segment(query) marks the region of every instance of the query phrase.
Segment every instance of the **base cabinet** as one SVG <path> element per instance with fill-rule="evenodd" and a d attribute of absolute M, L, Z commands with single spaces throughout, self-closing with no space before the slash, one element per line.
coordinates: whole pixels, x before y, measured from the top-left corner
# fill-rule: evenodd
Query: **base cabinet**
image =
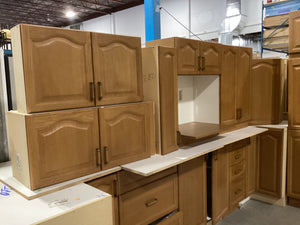
<path fill-rule="evenodd" d="M 206 175 L 206 164 L 205 157 L 203 156 L 185 163 L 178 166 L 179 180 L 179 209 L 183 214 L 183 225 L 206 225 L 207 221 L 207 206 Z"/>

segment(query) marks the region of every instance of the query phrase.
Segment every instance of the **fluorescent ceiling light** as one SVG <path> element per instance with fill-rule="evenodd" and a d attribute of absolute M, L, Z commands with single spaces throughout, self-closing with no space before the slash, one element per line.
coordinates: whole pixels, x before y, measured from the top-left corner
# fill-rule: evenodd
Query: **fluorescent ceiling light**
<path fill-rule="evenodd" d="M 76 13 L 73 11 L 67 11 L 65 14 L 66 17 L 68 18 L 72 18 L 76 16 Z"/>

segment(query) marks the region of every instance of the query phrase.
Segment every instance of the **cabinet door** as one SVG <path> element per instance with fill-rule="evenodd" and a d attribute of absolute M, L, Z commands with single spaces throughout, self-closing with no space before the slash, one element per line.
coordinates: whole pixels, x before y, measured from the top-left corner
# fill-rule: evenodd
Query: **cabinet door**
<path fill-rule="evenodd" d="M 48 113 L 34 114 L 26 117 L 28 149 L 30 169 L 31 183 L 32 188 L 35 189 L 51 185 L 85 175 L 100 171 L 97 161 L 96 154 L 96 149 L 99 148 L 99 140 L 98 119 L 97 110 L 93 108 L 92 109 L 76 110 L 52 112 Z"/>
<path fill-rule="evenodd" d="M 252 84 L 251 99 L 252 108 L 251 109 L 252 123 L 257 124 L 268 124 L 276 122 L 280 123 L 280 97 L 281 93 L 280 80 L 280 60 L 268 59 L 254 59 L 252 62 L 251 80 Z"/>
<path fill-rule="evenodd" d="M 257 190 L 258 192 L 276 197 L 281 198 L 282 171 L 283 151 L 283 130 L 270 129 L 268 132 L 264 133 L 259 136 L 258 151 L 258 171 Z"/>
<path fill-rule="evenodd" d="M 155 148 L 154 125 L 153 105 L 153 102 L 143 103 L 122 105 L 99 108 L 99 114 L 101 147 L 103 163 L 101 168 L 106 169 L 142 159 L 150 156 L 152 148 Z"/>
<path fill-rule="evenodd" d="M 206 179 L 206 163 L 203 156 L 192 160 L 183 164 L 180 164 L 178 168 L 179 170 L 179 209 L 183 214 L 183 225 L 205 225 L 207 221 L 207 210 L 206 206 L 207 202 Z"/>
<path fill-rule="evenodd" d="M 300 15 L 299 11 L 297 11 L 289 13 L 289 53 L 300 53 Z"/>
<path fill-rule="evenodd" d="M 300 200 L 300 148 L 300 131 L 296 130 L 290 130 L 288 133 L 288 177 L 287 190 L 288 196 L 295 199 Z"/>
<path fill-rule="evenodd" d="M 236 107 L 235 109 L 236 101 L 235 103 L 236 95 L 236 89 L 237 63 L 238 49 L 234 47 L 225 47 L 224 45 L 224 50 L 222 59 L 223 63 L 222 63 L 221 86 L 221 126 L 231 125 L 235 124 L 236 120 Z"/>
<path fill-rule="evenodd" d="M 96 105 L 103 105 L 143 101 L 141 62 L 141 42 L 140 38 L 98 33 L 92 33 L 93 60 L 94 74 L 95 78 L 96 100 Z"/>
<path fill-rule="evenodd" d="M 75 31 L 56 28 L 52 28 L 26 25 L 21 25 L 22 55 L 23 60 L 24 78 L 26 93 L 27 113 L 72 108 L 85 107 L 94 105 L 92 85 L 93 79 L 92 59 L 90 33 L 89 32 Z"/>
<path fill-rule="evenodd" d="M 300 106 L 299 102 L 300 90 L 299 85 L 300 87 L 300 59 L 290 59 L 288 63 L 288 108 L 289 114 L 288 118 L 289 124 L 289 129 L 298 128 L 300 128 Z"/>
<path fill-rule="evenodd" d="M 227 215 L 230 212 L 229 209 L 230 204 L 229 199 L 230 198 L 229 193 L 229 155 L 226 149 L 223 149 L 213 152 L 212 165 L 212 219 L 213 225 L 217 224 L 217 222 Z"/>
<path fill-rule="evenodd" d="M 256 174 L 257 162 L 257 136 L 253 136 L 252 138 L 251 136 L 251 144 L 245 147 L 246 155 L 246 196 L 249 196 L 255 192 L 256 188 L 257 172 Z"/>
<path fill-rule="evenodd" d="M 244 122 L 249 120 L 250 118 L 250 73 L 251 67 L 252 53 L 252 49 L 250 48 L 239 48 L 238 65 L 238 69 L 236 79 L 236 86 L 237 90 L 236 97 L 236 102 L 237 118 L 238 122 Z"/>
<path fill-rule="evenodd" d="M 222 57 L 222 45 L 220 44 L 208 42 L 199 42 L 200 48 L 201 64 L 201 68 L 202 74 L 212 74 L 216 75 L 221 73 Z"/>
<path fill-rule="evenodd" d="M 161 148 L 162 154 L 166 154 L 173 151 L 178 149 L 177 141 L 178 121 L 178 115 L 177 80 L 176 55 L 174 49 L 159 47 L 159 81 L 160 103 L 160 111 L 161 133 Z"/>
<path fill-rule="evenodd" d="M 175 40 L 175 44 L 177 49 L 178 63 L 178 74 L 199 74 L 201 69 L 200 66 L 199 45 L 199 41 L 192 40 L 190 39 L 176 38 Z"/>

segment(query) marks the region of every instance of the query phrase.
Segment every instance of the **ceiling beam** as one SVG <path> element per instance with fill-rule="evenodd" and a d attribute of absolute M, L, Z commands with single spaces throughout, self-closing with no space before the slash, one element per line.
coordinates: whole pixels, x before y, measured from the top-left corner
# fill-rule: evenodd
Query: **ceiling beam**
<path fill-rule="evenodd" d="M 127 4 L 125 2 L 117 0 L 108 0 L 115 3 L 122 4 L 122 5 Z"/>
<path fill-rule="evenodd" d="M 80 0 L 81 2 L 85 2 L 91 4 L 97 5 L 101 7 L 110 9 L 113 7 L 111 6 L 102 4 L 99 2 L 95 0 L 96 1 L 86 0 Z"/>

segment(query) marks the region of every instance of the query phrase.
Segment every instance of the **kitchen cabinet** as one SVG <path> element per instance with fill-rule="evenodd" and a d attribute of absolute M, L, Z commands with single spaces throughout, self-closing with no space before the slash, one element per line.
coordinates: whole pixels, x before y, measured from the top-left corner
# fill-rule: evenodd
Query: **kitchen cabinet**
<path fill-rule="evenodd" d="M 142 49 L 143 73 L 143 81 L 144 99 L 154 101 L 155 105 L 155 124 L 156 146 L 156 153 L 162 154 L 166 154 L 178 149 L 178 145 L 180 140 L 178 134 L 178 110 L 177 87 L 177 68 L 176 64 L 177 62 L 175 49 L 163 47 L 152 47 Z"/>
<path fill-rule="evenodd" d="M 207 201 L 206 171 L 206 165 L 205 156 L 203 156 L 182 164 L 178 165 L 179 193 L 179 211 L 183 213 L 183 225 L 205 225 L 207 221 Z"/>
<path fill-rule="evenodd" d="M 299 162 L 300 158 L 300 131 L 298 130 L 289 130 L 288 133 L 288 171 L 287 194 L 290 199 L 290 203 L 293 202 L 295 203 L 293 204 L 299 207 L 300 205 L 300 174 L 299 176 L 300 166 Z"/>
<path fill-rule="evenodd" d="M 251 102 L 252 106 L 251 111 L 251 124 L 276 124 L 280 123 L 283 119 L 283 114 L 285 98 L 284 91 L 284 84 L 287 73 L 286 68 L 286 60 L 278 59 L 253 59 L 252 62 L 251 81 L 252 85 L 251 98 Z"/>
<path fill-rule="evenodd" d="M 259 135 L 258 142 L 258 167 L 257 184 L 257 192 L 278 198 L 282 198 L 282 182 L 283 176 L 282 176 L 284 152 L 283 149 L 284 142 L 283 129 L 278 130 L 269 128 L 269 131 Z"/>
<path fill-rule="evenodd" d="M 91 181 L 85 182 L 89 185 L 100 190 L 112 195 L 113 213 L 113 224 L 115 225 L 119 225 L 119 217 L 118 208 L 119 210 L 118 203 L 118 199 L 117 182 L 118 182 L 116 174 L 112 174 L 104 177 L 102 177 Z"/>
<path fill-rule="evenodd" d="M 289 70 L 288 77 L 288 125 L 289 129 L 299 129 L 300 127 L 300 106 L 299 101 L 300 91 L 299 87 L 300 83 L 300 59 L 289 59 L 288 62 L 288 72 Z"/>
<path fill-rule="evenodd" d="M 30 189 L 36 189 L 72 179 L 99 171 L 100 171 L 100 162 L 96 154 L 99 144 L 98 116 L 96 108 L 73 110 L 34 114 L 33 115 L 23 114 L 15 112 L 8 112 L 9 138 L 12 164 L 13 176 Z"/>
<path fill-rule="evenodd" d="M 250 145 L 247 146 L 245 150 L 246 166 L 246 196 L 250 196 L 252 194 L 256 191 L 257 177 L 257 136 L 254 136 L 250 138 Z"/>
<path fill-rule="evenodd" d="M 154 126 L 154 122 L 153 103 L 151 102 L 128 104 L 103 107 L 99 108 L 100 146 L 101 144 L 102 164 L 102 169 L 108 169 L 117 166 L 149 157 L 155 147 Z"/>
<path fill-rule="evenodd" d="M 300 53 L 300 30 L 300 14 L 299 9 L 298 11 L 290 12 L 289 15 L 289 53 Z"/>
<path fill-rule="evenodd" d="M 14 70 L 16 85 L 17 108 L 19 112 L 27 113 L 72 108 L 94 106 L 93 74 L 92 53 L 90 33 L 88 32 L 70 30 L 29 25 L 18 25 L 12 29 L 12 34 Z"/>
<path fill-rule="evenodd" d="M 139 37 L 131 37 L 99 33 L 92 33 L 93 64 L 95 81 L 96 97 L 96 105 L 106 105 L 124 103 L 137 102 L 143 100 L 141 55 L 141 41 Z"/>

